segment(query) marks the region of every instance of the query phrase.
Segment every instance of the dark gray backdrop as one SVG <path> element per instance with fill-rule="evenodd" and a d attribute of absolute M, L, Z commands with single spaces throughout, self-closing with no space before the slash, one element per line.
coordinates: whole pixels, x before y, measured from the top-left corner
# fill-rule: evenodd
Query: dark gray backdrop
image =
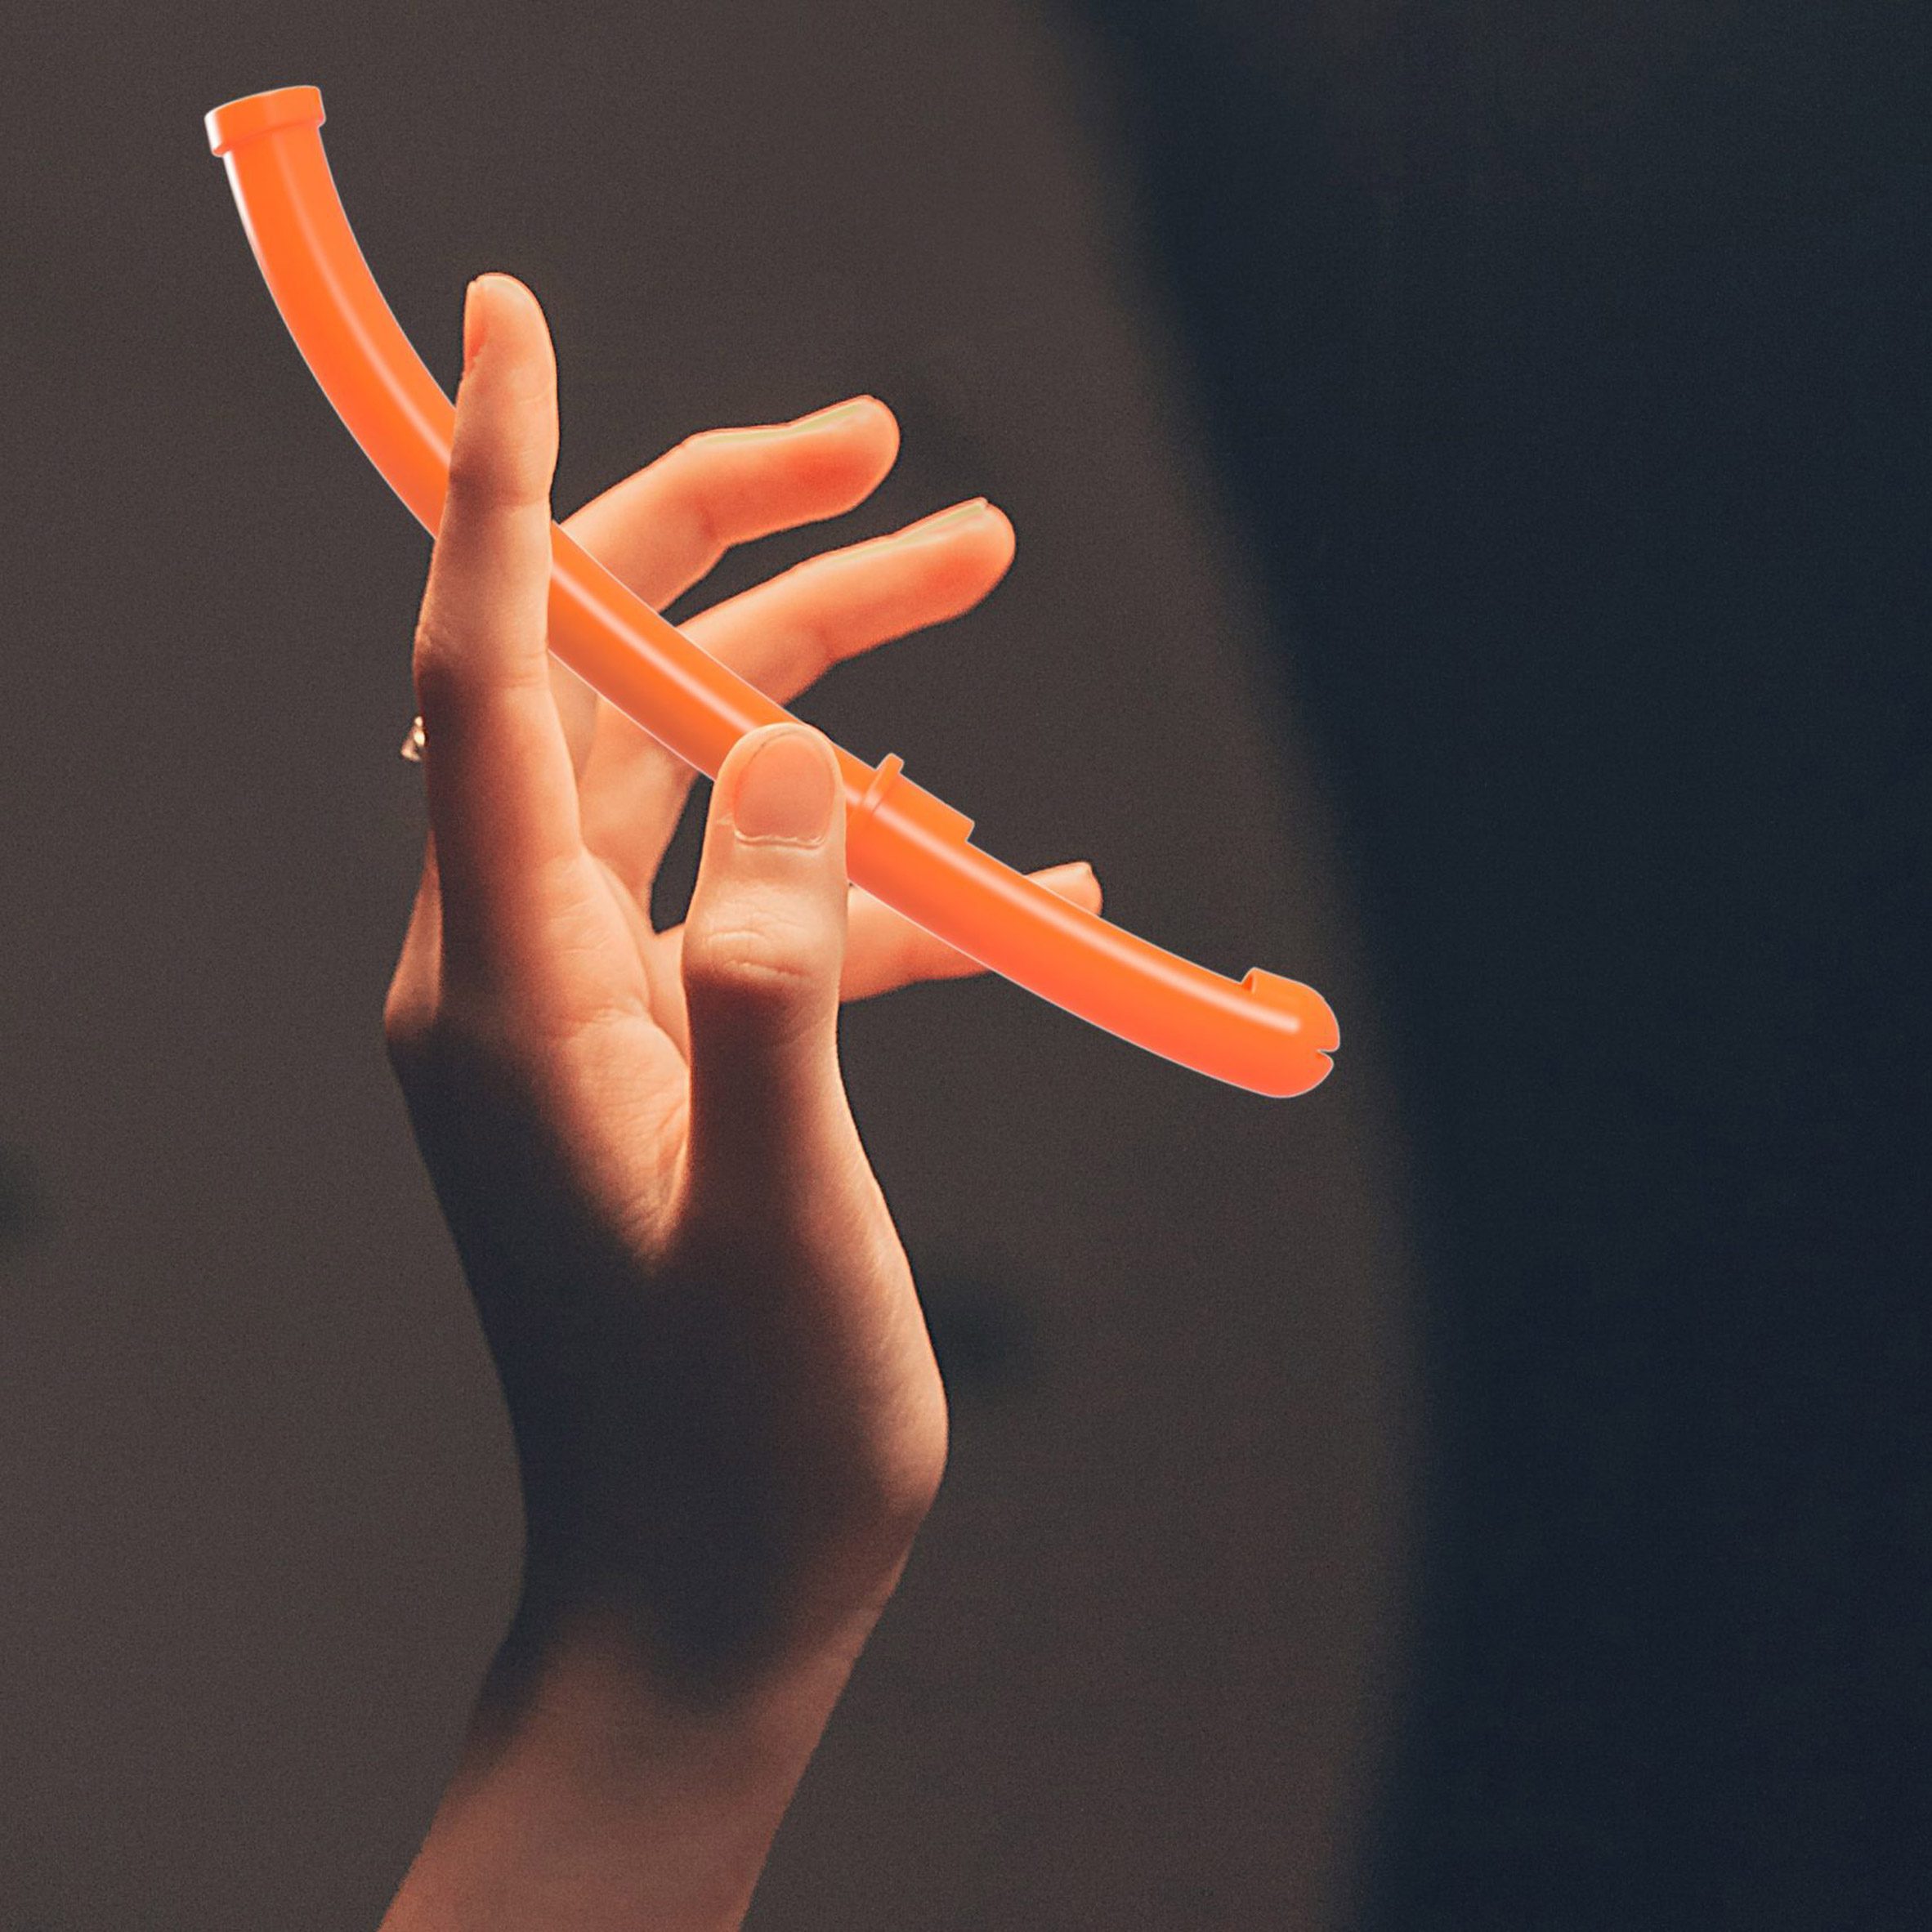
<path fill-rule="evenodd" d="M 1925 935 L 1932 925 L 1932 15 L 1889 0 L 1118 1 L 1082 9 L 1107 29 L 1140 206 L 1222 467 L 1295 642 L 1284 657 L 1329 782 L 1417 1169 L 1427 1434 L 1409 1694 L 1371 1852 L 1372 1922 L 1393 1928 L 1910 1928 L 1932 1923 L 1932 1045 Z"/>

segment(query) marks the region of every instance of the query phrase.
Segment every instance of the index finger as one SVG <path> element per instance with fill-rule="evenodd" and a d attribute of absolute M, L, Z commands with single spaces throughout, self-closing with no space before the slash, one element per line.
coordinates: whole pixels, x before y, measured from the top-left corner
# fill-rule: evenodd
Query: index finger
<path fill-rule="evenodd" d="M 413 669 L 423 730 L 423 763 L 442 891 L 445 948 L 499 939 L 526 924 L 548 871 L 583 854 L 575 776 L 550 682 L 547 636 L 552 552 L 550 495 L 558 445 L 555 357 L 546 322 L 534 293 L 512 276 L 491 273 L 471 283 L 465 306 L 466 366 L 458 386 L 449 484 L 416 634 Z"/>

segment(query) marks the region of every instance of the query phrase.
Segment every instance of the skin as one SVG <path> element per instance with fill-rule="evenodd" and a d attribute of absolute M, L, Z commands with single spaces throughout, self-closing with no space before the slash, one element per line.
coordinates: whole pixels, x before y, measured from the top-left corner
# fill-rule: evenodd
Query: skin
<path fill-rule="evenodd" d="M 462 1760 L 382 1932 L 736 1927 L 780 1819 L 937 1491 L 946 1456 L 946 1407 L 907 1259 L 851 1115 L 836 1053 L 841 1001 L 979 968 L 847 881 L 835 763 L 822 735 L 798 724 L 750 733 L 718 772 L 687 919 L 654 932 L 649 892 L 695 773 L 549 658 L 544 640 L 557 420 L 555 353 L 536 297 L 513 277 L 490 274 L 471 285 L 449 494 L 414 645 L 429 825 L 423 878 L 384 1013 L 390 1053 L 502 1382 L 519 1457 L 527 1545 L 519 1605 L 481 1691 Z M 869 396 L 794 423 L 695 436 L 585 507 L 565 527 L 644 599 L 662 607 L 703 578 L 729 545 L 844 512 L 865 499 L 897 457 L 897 424 Z M 806 562 L 689 620 L 687 634 L 782 704 L 839 660 L 972 608 L 1000 580 L 1014 551 L 1011 525 L 983 503 Z M 1098 909 L 1092 870 L 1073 865 L 1038 875 L 1070 900 Z"/>

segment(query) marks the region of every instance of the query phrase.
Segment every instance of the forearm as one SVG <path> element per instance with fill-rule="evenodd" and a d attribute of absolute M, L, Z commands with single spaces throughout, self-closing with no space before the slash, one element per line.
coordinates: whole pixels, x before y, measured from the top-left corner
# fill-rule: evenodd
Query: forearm
<path fill-rule="evenodd" d="M 656 1681 L 616 1620 L 584 1618 L 548 1639 L 540 1657 L 500 1660 L 484 1689 L 461 1763 L 380 1932 L 714 1932 L 740 1926 L 776 1831 L 877 1612 L 729 1692 L 696 1695 Z"/>

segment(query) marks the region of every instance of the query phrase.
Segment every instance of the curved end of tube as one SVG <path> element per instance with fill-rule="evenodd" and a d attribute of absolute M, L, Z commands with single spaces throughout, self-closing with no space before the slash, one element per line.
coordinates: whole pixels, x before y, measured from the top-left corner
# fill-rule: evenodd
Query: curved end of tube
<path fill-rule="evenodd" d="M 205 114 L 204 123 L 212 154 L 221 157 L 244 142 L 288 125 L 321 125 L 325 119 L 320 92 L 314 85 L 302 85 L 261 92 L 222 104 Z"/>
<path fill-rule="evenodd" d="M 1339 1047 L 1339 1028 L 1334 1013 L 1317 991 L 1307 986 L 1255 967 L 1242 980 L 1241 989 L 1250 1000 L 1289 1018 L 1297 1036 L 1293 1071 L 1286 1085 L 1273 1089 L 1276 1097 L 1294 1097 L 1310 1091 L 1326 1079 L 1335 1068 L 1331 1056 Z"/>

